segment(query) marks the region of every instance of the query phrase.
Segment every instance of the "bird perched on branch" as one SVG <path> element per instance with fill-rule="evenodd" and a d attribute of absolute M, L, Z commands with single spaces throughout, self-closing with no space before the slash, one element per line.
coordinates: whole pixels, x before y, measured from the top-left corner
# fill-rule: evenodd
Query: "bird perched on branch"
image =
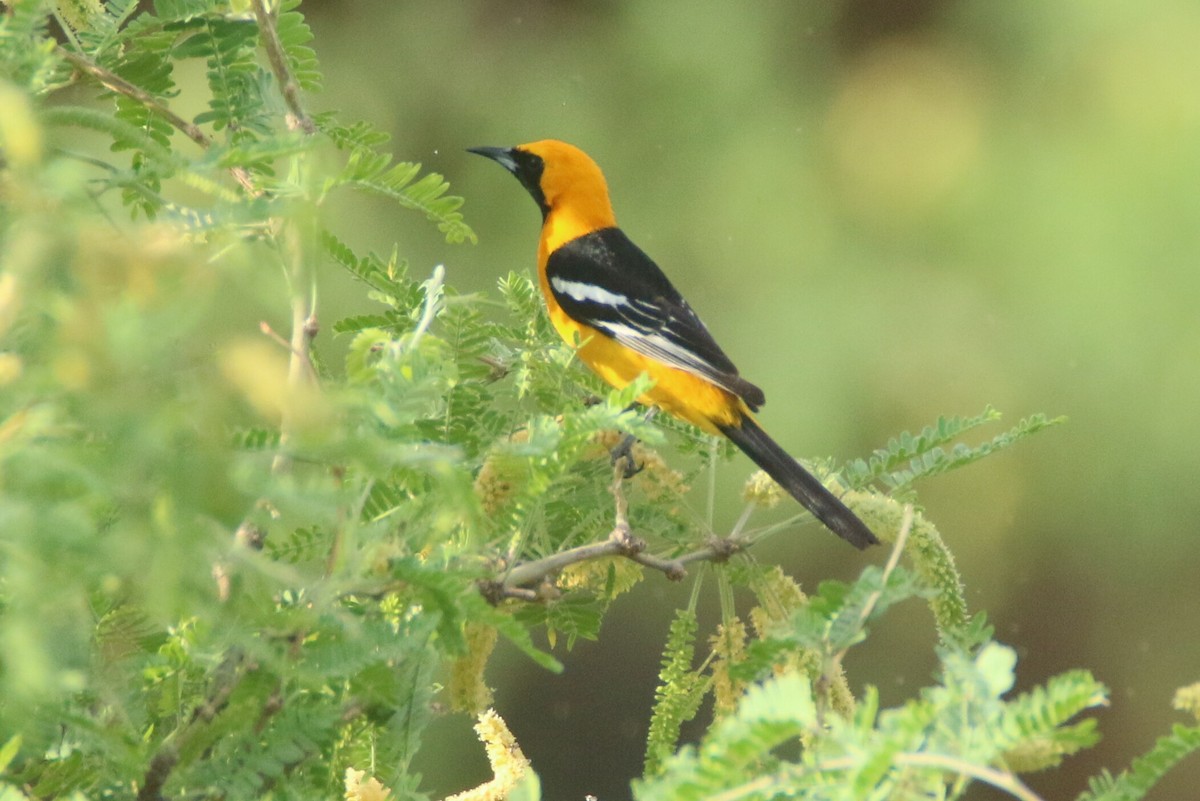
<path fill-rule="evenodd" d="M 520 181 L 540 208 L 543 219 L 537 259 L 539 283 L 554 327 L 569 344 L 578 343 L 578 357 L 609 384 L 622 389 L 644 372 L 655 384 L 638 401 L 661 408 L 711 434 L 724 435 L 834 533 L 861 549 L 879 540 L 844 504 L 763 431 L 752 414 L 766 401 L 762 390 L 745 379 L 660 268 L 618 228 L 603 175 L 596 163 L 580 149 L 558 140 L 545 140 L 509 148 L 480 147 L 469 150 L 499 163 Z"/>

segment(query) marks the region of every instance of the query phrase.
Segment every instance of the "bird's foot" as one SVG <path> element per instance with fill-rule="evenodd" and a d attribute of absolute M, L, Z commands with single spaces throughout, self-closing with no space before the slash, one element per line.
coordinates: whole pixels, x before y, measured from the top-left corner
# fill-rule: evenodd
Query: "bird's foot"
<path fill-rule="evenodd" d="M 627 434 L 622 439 L 610 452 L 612 463 L 615 467 L 623 461 L 623 478 L 629 479 L 636 475 L 644 469 L 644 465 L 637 464 L 633 455 L 633 447 L 637 441 L 636 437 Z"/>

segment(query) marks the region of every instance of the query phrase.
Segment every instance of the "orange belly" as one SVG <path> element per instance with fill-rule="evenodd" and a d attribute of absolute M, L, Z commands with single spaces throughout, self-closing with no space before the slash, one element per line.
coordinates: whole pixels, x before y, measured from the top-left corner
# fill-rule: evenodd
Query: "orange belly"
<path fill-rule="evenodd" d="M 616 389 L 622 389 L 644 373 L 655 380 L 655 385 L 637 400 L 642 404 L 656 406 L 712 434 L 720 433 L 718 427 L 733 425 L 749 413 L 740 398 L 704 379 L 682 370 L 668 366 L 620 345 L 606 335 L 572 319 L 556 306 L 551 306 L 551 320 L 556 329 L 568 344 L 581 343 L 577 349 L 580 360 Z"/>

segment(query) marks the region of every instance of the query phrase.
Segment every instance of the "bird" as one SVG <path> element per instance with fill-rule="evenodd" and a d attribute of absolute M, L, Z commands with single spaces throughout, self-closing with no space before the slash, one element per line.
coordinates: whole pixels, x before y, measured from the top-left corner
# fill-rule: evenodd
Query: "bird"
<path fill-rule="evenodd" d="M 725 436 L 830 530 L 859 549 L 880 542 L 870 529 L 836 496 L 783 449 L 759 425 L 754 415 L 765 402 L 764 391 L 743 377 L 684 298 L 656 263 L 617 226 L 605 177 L 596 162 L 578 147 L 558 140 L 548 139 L 511 147 L 472 147 L 467 151 L 495 161 L 517 178 L 539 207 L 543 219 L 537 254 L 538 282 L 553 326 L 568 344 L 576 346 L 578 358 L 610 385 L 622 389 L 645 373 L 654 383 L 637 402 L 664 410 L 710 434 Z"/>

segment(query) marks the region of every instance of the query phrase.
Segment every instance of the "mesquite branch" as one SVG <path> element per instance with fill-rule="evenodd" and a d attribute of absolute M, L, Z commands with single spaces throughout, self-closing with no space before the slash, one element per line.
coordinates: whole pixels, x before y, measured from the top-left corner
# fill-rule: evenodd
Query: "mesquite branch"
<path fill-rule="evenodd" d="M 715 538 L 703 547 L 678 557 L 662 557 L 646 553 L 647 542 L 634 535 L 628 521 L 627 512 L 628 505 L 623 492 L 623 483 L 626 471 L 623 459 L 614 464 L 614 479 L 611 488 L 615 506 L 615 525 L 605 540 L 592 544 L 580 546 L 536 560 L 516 565 L 499 580 L 482 583 L 481 590 L 488 599 L 494 602 L 510 597 L 525 600 L 536 600 L 544 596 L 547 592 L 528 589 L 573 564 L 613 556 L 624 557 L 645 567 L 662 572 L 669 580 L 680 581 L 687 575 L 687 564 L 706 561 L 721 562 L 744 549 L 751 543 L 739 538 Z"/>
<path fill-rule="evenodd" d="M 181 117 L 147 91 L 133 84 L 82 55 L 59 45 L 55 52 L 81 72 L 92 77 L 109 90 L 128 97 L 142 105 L 167 122 L 202 148 L 207 150 L 214 143 L 199 127 Z M 259 194 L 248 173 L 242 167 L 232 167 L 229 172 L 242 187 L 252 194 Z"/>
<path fill-rule="evenodd" d="M 288 65 L 286 55 L 278 35 L 275 18 L 266 8 L 264 0 L 252 0 L 252 4 L 269 62 L 278 84 L 282 95 L 295 121 L 295 125 L 306 134 L 316 133 L 316 125 L 300 103 L 300 87 Z"/>

